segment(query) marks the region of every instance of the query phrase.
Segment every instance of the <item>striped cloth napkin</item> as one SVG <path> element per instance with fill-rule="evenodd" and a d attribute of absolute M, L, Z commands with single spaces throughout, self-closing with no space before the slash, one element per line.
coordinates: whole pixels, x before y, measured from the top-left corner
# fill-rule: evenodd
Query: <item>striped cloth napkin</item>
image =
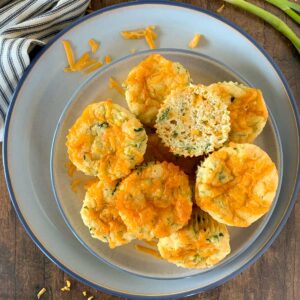
<path fill-rule="evenodd" d="M 90 0 L 0 0 L 0 142 L 3 138 L 4 124 L 5 116 L 15 88 L 26 68 L 30 63 L 30 58 L 29 54 L 36 45 L 43 46 L 58 32 L 84 14 Z"/>

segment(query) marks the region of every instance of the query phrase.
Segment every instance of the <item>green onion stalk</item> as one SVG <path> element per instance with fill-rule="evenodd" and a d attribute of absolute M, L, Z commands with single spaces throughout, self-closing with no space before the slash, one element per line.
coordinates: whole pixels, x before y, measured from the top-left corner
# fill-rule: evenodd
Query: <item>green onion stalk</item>
<path fill-rule="evenodd" d="M 300 12 L 300 5 L 295 3 L 292 3 L 288 1 L 282 0 L 264 0 L 271 4 L 277 7 L 283 11 L 288 15 L 296 22 L 299 24 L 300 24 L 300 15 L 295 12 L 292 8 L 291 4 L 295 4 L 297 5 L 293 7 L 296 7 Z"/>
<path fill-rule="evenodd" d="M 261 8 L 244 0 L 222 0 L 224 1 L 238 7 L 255 15 L 259 17 L 271 25 L 277 30 L 280 32 L 291 41 L 297 50 L 300 55 L 300 39 L 296 34 L 289 26 L 276 16 Z M 290 6 L 291 7 L 296 10 L 295 7 L 298 9 L 298 6 L 292 6 L 291 4 L 296 4 L 291 2 Z M 273 0 L 272 2 L 277 2 Z M 284 1 L 279 1 L 282 2 L 286 2 Z M 285 1 L 288 2 L 290 1 Z"/>

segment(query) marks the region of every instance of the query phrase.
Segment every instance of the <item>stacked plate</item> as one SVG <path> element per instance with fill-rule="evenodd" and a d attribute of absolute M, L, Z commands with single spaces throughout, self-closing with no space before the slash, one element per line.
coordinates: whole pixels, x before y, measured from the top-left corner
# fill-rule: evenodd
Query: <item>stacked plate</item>
<path fill-rule="evenodd" d="M 176 297 L 190 295 L 217 286 L 240 272 L 254 261 L 266 250 L 285 224 L 295 201 L 299 184 L 299 117 L 293 97 L 285 79 L 271 59 L 252 39 L 232 24 L 208 12 L 181 4 L 148 3 L 129 3 L 107 8 L 88 16 L 61 33 L 40 53 L 26 73 L 15 94 L 6 122 L 4 152 L 5 173 L 11 198 L 20 219 L 32 239 L 49 258 L 66 272 L 87 284 L 110 293 L 134 298 L 159 297 Z M 112 250 L 105 245 L 91 238 L 79 215 L 83 191 L 74 194 L 70 187 L 70 181 L 64 165 L 67 159 L 65 140 L 67 131 L 86 105 L 96 99 L 103 100 L 109 97 L 124 107 L 126 101 L 115 91 L 108 88 L 109 76 L 122 81 L 130 69 L 151 53 L 142 40 L 136 41 L 123 40 L 120 36 L 122 30 L 140 28 L 148 25 L 157 25 L 159 29 L 159 49 L 154 51 L 182 64 L 189 70 L 194 81 L 206 84 L 219 81 L 236 81 L 259 87 L 263 92 L 271 116 L 263 132 L 255 142 L 267 152 L 276 164 L 280 175 L 280 185 L 271 211 L 262 219 L 246 229 L 230 229 L 232 252 L 226 259 L 213 268 L 203 271 L 183 269 L 135 250 L 134 243 Z M 101 41 L 101 55 L 110 54 L 115 60 L 89 77 L 76 73 L 63 73 L 66 61 L 61 41 L 65 39 L 71 40 L 78 54 L 86 51 L 87 40 L 91 38 Z M 201 32 L 205 38 L 200 46 L 193 52 L 186 49 L 188 42 L 197 30 Z M 135 54 L 129 54 L 132 47 L 140 50 Z"/>

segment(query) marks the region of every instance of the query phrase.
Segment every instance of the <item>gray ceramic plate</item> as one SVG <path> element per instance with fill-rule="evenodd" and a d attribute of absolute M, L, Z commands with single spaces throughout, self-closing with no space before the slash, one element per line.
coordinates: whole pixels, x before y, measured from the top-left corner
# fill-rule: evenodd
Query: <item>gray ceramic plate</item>
<path fill-rule="evenodd" d="M 110 77 L 116 78 L 119 82 L 123 82 L 130 70 L 154 51 L 144 51 L 134 55 L 128 56 L 116 61 L 99 71 L 80 86 L 71 99 L 64 110 L 55 133 L 51 155 L 51 174 L 54 193 L 63 216 L 73 233 L 86 248 L 97 257 L 116 267 L 141 276 L 163 279 L 181 278 L 205 272 L 208 270 L 194 270 L 184 269 L 136 250 L 135 245 L 142 242 L 136 241 L 124 246 L 112 250 L 106 245 L 91 237 L 88 229 L 83 223 L 80 216 L 80 211 L 85 192 L 83 186 L 75 194 L 71 187 L 71 183 L 74 179 L 69 176 L 65 167 L 68 157 L 65 144 L 67 132 L 88 104 L 97 101 L 102 101 L 112 97 L 114 102 L 128 108 L 125 99 L 114 90 L 110 89 L 108 83 Z M 184 65 L 190 72 L 194 83 L 208 84 L 221 81 L 236 81 L 246 83 L 243 79 L 221 63 L 203 55 L 186 50 L 166 49 L 161 49 L 154 52 L 160 54 L 173 61 L 177 61 Z M 221 263 L 215 267 L 216 270 L 235 258 L 242 255 L 249 245 L 253 244 L 267 223 L 272 213 L 273 208 L 265 217 L 251 226 L 243 229 L 235 228 L 230 228 L 232 253 Z M 267 151 L 277 166 L 281 180 L 283 167 L 280 139 L 274 120 L 270 118 L 263 132 L 255 142 L 257 144 Z M 84 176 L 79 173 L 74 177 L 84 181 Z M 278 192 L 273 205 L 275 207 L 281 184 L 280 180 Z"/>
<path fill-rule="evenodd" d="M 23 225 L 36 244 L 50 259 L 71 275 L 85 283 L 107 292 L 132 298 L 160 297 L 171 298 L 189 295 L 217 286 L 240 272 L 248 266 L 266 250 L 285 224 L 295 201 L 299 184 L 299 116 L 296 110 L 296 105 L 287 83 L 279 69 L 261 47 L 250 37 L 234 25 L 212 13 L 178 3 L 163 2 L 131 2 L 104 9 L 86 17 L 58 35 L 38 56 L 28 69 L 16 91 L 6 121 L 3 153 L 6 179 L 12 202 Z M 148 49 L 143 41 L 125 41 L 120 38 L 120 30 L 138 28 L 152 24 L 159 25 L 159 34 L 158 47 L 184 49 L 194 33 L 200 31 L 205 37 L 197 51 L 221 62 L 229 66 L 254 86 L 262 89 L 278 130 L 282 146 L 282 184 L 278 199 L 271 216 L 255 241 L 244 250 L 242 255 L 238 255 L 223 265 L 204 273 L 181 279 L 159 280 L 140 277 L 111 267 L 94 256 L 74 237 L 61 216 L 51 188 L 50 171 L 50 150 L 55 128 L 64 108 L 76 90 L 86 78 L 81 74 L 67 74 L 62 71 L 66 64 L 65 56 L 61 42 L 64 38 L 71 40 L 75 48 L 77 55 L 88 49 L 87 40 L 92 37 L 102 42 L 100 55 L 111 54 L 114 60 L 129 55 L 132 48 L 143 50 Z"/>

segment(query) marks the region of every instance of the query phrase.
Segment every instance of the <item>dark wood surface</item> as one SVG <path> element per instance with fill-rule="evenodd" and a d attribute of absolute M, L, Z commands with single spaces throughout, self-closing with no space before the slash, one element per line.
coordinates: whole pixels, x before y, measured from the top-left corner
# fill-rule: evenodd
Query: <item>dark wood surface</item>
<path fill-rule="evenodd" d="M 84 299 L 81 291 L 86 290 L 97 299 L 119 299 L 116 297 L 110 296 L 89 288 L 71 278 L 52 263 L 40 252 L 28 236 L 19 222 L 11 205 L 4 180 L 3 169 L 1 164 L 0 175 L 0 298 L 4 300 L 16 299 L 35 299 L 36 294 L 42 287 L 46 287 L 47 291 L 41 299 Z M 192 297 L 191 299 L 206 300 L 212 299 L 233 300 L 247 299 L 260 300 L 264 299 L 277 300 L 300 300 L 300 205 L 298 201 L 283 231 L 267 252 L 254 264 L 248 269 L 233 279 L 219 287 L 207 292 Z M 300 56 L 288 41 L 271 27 L 257 18 L 232 7 L 227 5 L 221 14 L 244 29 L 251 35 L 266 49 L 279 65 L 287 79 L 297 99 L 298 108 L 300 104 Z M 300 28 L 285 16 L 282 12 L 261 0 L 254 0 L 250 2 L 254 2 L 279 16 L 291 26 L 300 36 Z M 223 2 L 218 0 L 191 0 L 184 2 L 196 5 L 216 12 Z M 93 0 L 92 5 L 95 10 L 122 1 L 106 0 Z M 72 282 L 72 287 L 70 293 L 61 293 L 60 288 L 64 286 L 66 278 Z"/>

